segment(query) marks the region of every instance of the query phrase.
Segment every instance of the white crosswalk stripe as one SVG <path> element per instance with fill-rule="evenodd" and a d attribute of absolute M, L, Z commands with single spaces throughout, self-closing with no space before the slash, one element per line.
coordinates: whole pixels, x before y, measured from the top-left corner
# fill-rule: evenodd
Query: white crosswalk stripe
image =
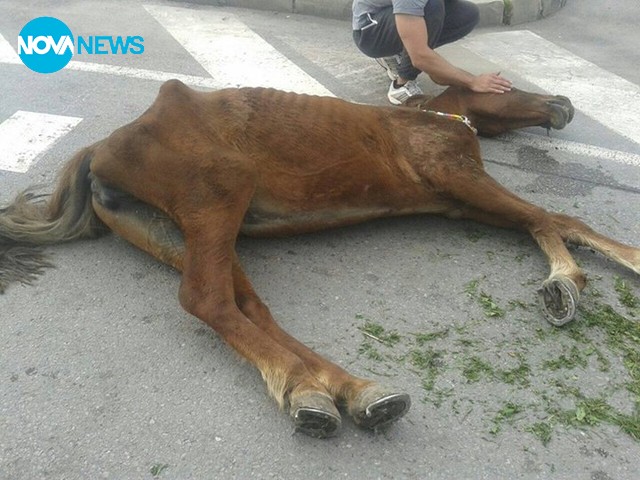
<path fill-rule="evenodd" d="M 13 172 L 23 173 L 27 172 L 32 163 L 40 154 L 53 146 L 58 140 L 69 132 L 83 119 L 79 118 L 23 111 L 19 111 L 0 124 L 0 144 L 2 148 L 2 154 L 0 158 L 0 169 Z"/>
<path fill-rule="evenodd" d="M 11 45 L 4 37 L 1 33 L 0 36 L 0 63 L 13 64 L 20 64 L 21 61 L 18 55 Z"/>
<path fill-rule="evenodd" d="M 304 93 L 333 96 L 332 92 L 297 66 L 228 12 L 222 13 L 216 10 L 197 10 L 174 7 L 144 5 L 146 10 L 177 39 L 212 77 L 206 77 L 73 60 L 64 68 L 68 70 L 106 74 L 161 82 L 171 79 L 178 79 L 192 86 L 216 89 L 241 86 L 263 86 Z M 0 161 L 0 170 L 25 173 L 36 159 L 76 125 L 80 119 L 27 112 L 19 112 L 0 125 L 0 145 L 7 146 Z M 21 64 L 19 57 L 10 43 L 0 34 L 0 64 Z M 21 129 L 31 131 L 31 135 L 21 134 Z"/>
<path fill-rule="evenodd" d="M 209 77 L 196 76 L 177 73 L 106 64 L 71 60 L 64 69 L 77 71 L 97 73 L 163 82 L 172 79 L 178 79 L 189 85 L 213 89 L 223 88 L 225 85 L 217 80 Z M 21 60 L 9 42 L 0 34 L 0 63 L 11 64 L 22 64 Z"/>
<path fill-rule="evenodd" d="M 272 87 L 302 93 L 333 96 L 331 92 L 320 83 L 297 66 L 231 14 L 214 10 L 198 10 L 167 6 L 145 5 L 145 9 L 176 38 L 189 53 L 198 61 L 213 78 L 226 87 L 251 86 Z"/>

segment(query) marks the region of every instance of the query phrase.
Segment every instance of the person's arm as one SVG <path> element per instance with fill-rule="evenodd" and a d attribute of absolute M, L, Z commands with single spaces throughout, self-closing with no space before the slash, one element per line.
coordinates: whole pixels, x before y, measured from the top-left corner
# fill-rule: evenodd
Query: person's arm
<path fill-rule="evenodd" d="M 479 75 L 474 75 L 452 65 L 428 46 L 428 34 L 425 22 L 422 17 L 403 14 L 395 14 L 395 21 L 399 34 L 412 62 L 415 67 L 428 74 L 435 83 L 442 85 L 459 86 L 464 87 L 476 92 L 495 93 L 503 93 L 510 90 L 511 82 L 497 74 L 492 73 Z"/>

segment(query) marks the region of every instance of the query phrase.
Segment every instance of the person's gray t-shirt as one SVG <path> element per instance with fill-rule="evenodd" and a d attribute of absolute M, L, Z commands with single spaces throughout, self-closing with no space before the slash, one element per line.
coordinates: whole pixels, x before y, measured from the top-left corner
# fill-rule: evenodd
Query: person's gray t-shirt
<path fill-rule="evenodd" d="M 352 8 L 353 16 L 352 26 L 354 30 L 359 30 L 371 23 L 367 14 L 374 14 L 379 11 L 392 5 L 394 14 L 406 14 L 410 15 L 423 16 L 425 6 L 429 0 L 353 0 Z"/>

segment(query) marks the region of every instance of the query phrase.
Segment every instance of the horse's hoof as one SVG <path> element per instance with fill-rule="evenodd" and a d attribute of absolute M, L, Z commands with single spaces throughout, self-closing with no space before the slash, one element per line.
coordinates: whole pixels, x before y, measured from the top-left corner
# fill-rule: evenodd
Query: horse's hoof
<path fill-rule="evenodd" d="M 323 394 L 316 393 L 302 396 L 298 398 L 292 403 L 290 411 L 294 422 L 295 430 L 306 434 L 315 438 L 327 438 L 335 435 L 340 427 L 341 423 L 341 417 L 331 397 Z"/>
<path fill-rule="evenodd" d="M 563 129 L 573 119 L 574 109 L 570 102 L 567 104 L 566 102 L 555 99 L 547 102 L 550 109 L 549 121 L 542 125 L 546 128 L 552 128 L 558 130 Z"/>
<path fill-rule="evenodd" d="M 560 107 L 565 111 L 567 115 L 566 124 L 571 123 L 574 117 L 575 109 L 571 102 L 569 98 L 565 96 L 557 95 L 554 99 L 549 102 Z"/>
<path fill-rule="evenodd" d="M 538 293 L 541 307 L 547 321 L 555 326 L 560 326 L 564 325 L 572 320 L 575 314 L 579 299 L 579 291 L 575 283 L 570 278 L 563 276 L 555 276 L 545 281 Z"/>
<path fill-rule="evenodd" d="M 371 429 L 383 426 L 393 422 L 397 420 L 407 413 L 410 407 L 411 403 L 409 395 L 400 393 L 394 393 L 377 385 L 373 385 L 366 388 L 357 399 L 355 407 L 350 412 L 353 417 L 356 424 L 363 428 Z"/>

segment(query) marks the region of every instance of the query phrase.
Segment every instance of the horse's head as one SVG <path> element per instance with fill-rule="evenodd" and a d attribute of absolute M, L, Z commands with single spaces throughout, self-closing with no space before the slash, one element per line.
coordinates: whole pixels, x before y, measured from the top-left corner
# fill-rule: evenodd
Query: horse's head
<path fill-rule="evenodd" d="M 531 126 L 540 126 L 544 128 L 563 129 L 574 117 L 574 108 L 567 97 L 530 93 L 515 89 L 502 94 L 477 93 L 456 87 L 450 87 L 441 94 L 435 97 L 420 96 L 414 97 L 407 102 L 406 106 L 423 109 L 467 116 L 480 135 L 487 136 L 494 136 L 510 130 Z"/>

